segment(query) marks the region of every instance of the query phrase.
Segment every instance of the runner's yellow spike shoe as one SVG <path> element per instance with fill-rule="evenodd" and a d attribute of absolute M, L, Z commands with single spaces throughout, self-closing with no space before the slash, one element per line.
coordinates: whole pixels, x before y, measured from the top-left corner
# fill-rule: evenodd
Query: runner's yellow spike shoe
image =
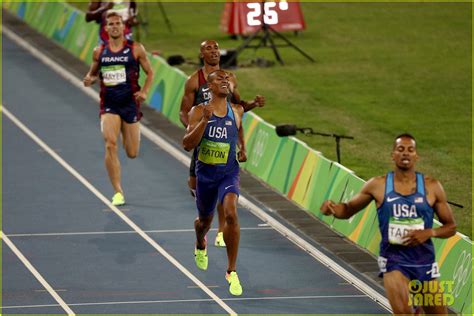
<path fill-rule="evenodd" d="M 208 266 L 208 262 L 207 249 L 201 250 L 195 248 L 195 259 L 196 265 L 199 269 L 203 270 L 207 270 Z"/>
<path fill-rule="evenodd" d="M 122 193 L 118 192 L 112 197 L 112 204 L 115 206 L 120 206 L 125 204 L 125 199 Z"/>
<path fill-rule="evenodd" d="M 240 296 L 243 292 L 242 285 L 241 287 L 240 281 L 236 272 L 234 271 L 233 271 L 229 274 L 230 273 L 226 273 L 226 280 L 228 281 L 229 285 L 229 291 L 232 295 L 236 296 Z"/>
<path fill-rule="evenodd" d="M 218 232 L 216 236 L 215 243 L 213 244 L 217 247 L 226 247 L 225 240 L 224 242 L 223 232 Z"/>

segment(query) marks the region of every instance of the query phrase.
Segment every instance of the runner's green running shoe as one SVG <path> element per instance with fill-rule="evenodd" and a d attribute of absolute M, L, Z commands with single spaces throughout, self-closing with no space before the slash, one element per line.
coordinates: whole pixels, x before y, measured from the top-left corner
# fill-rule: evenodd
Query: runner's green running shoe
<path fill-rule="evenodd" d="M 215 243 L 213 244 L 217 247 L 226 247 L 225 240 L 224 242 L 223 232 L 218 232 L 216 236 Z"/>
<path fill-rule="evenodd" d="M 207 249 L 201 250 L 195 248 L 195 259 L 196 265 L 199 269 L 203 270 L 207 270 L 208 264 L 208 262 Z"/>
<path fill-rule="evenodd" d="M 230 286 L 229 287 L 229 291 L 232 295 L 236 296 L 240 296 L 243 292 L 243 290 L 238 277 L 237 273 L 234 271 L 233 271 L 229 274 L 230 273 L 226 273 L 226 279 L 228 282 Z"/>
<path fill-rule="evenodd" d="M 115 206 L 120 206 L 125 204 L 125 199 L 122 193 L 118 192 L 112 197 L 112 204 Z"/>

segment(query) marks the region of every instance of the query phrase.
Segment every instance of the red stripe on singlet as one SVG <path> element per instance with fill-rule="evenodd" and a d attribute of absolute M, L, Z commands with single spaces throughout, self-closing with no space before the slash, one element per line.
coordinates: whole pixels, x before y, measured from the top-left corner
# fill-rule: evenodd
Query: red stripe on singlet
<path fill-rule="evenodd" d="M 199 69 L 198 73 L 199 83 L 199 87 L 206 83 L 207 83 L 207 81 L 204 75 L 204 73 L 202 69 L 203 68 Z"/>

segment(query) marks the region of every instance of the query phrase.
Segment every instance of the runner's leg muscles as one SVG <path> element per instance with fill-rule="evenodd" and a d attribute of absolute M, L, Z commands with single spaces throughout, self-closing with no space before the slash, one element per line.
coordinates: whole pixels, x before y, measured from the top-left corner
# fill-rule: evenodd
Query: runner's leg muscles
<path fill-rule="evenodd" d="M 200 216 L 196 218 L 194 224 L 196 235 L 196 245 L 198 249 L 205 249 L 206 247 L 205 237 L 209 230 L 212 222 L 213 216 L 214 215 L 208 215 L 210 216 L 202 217 Z"/>
<path fill-rule="evenodd" d="M 434 293 L 438 293 L 442 298 L 445 294 L 441 289 L 440 284 L 438 279 L 433 279 L 429 282 L 434 282 L 432 283 L 436 285 L 431 286 L 428 290 L 428 294 L 423 296 L 426 297 L 433 297 L 433 299 L 428 302 L 424 302 L 423 307 L 424 312 L 428 315 L 432 314 L 441 315 L 448 315 L 448 311 L 447 306 L 441 305 L 443 304 L 438 305 L 436 304 L 443 303 L 443 298 L 439 301 L 434 298 Z"/>
<path fill-rule="evenodd" d="M 123 192 L 121 185 L 121 177 L 120 162 L 118 156 L 118 152 L 117 139 L 120 132 L 121 119 L 118 115 L 106 113 L 101 116 L 101 131 L 104 139 L 105 145 L 105 164 L 110 180 L 115 192 Z"/>
<path fill-rule="evenodd" d="M 392 308 L 394 314 L 412 315 L 413 313 L 412 306 L 409 306 L 409 301 L 408 278 L 398 270 L 393 271 L 384 273 L 383 278 L 386 294 Z"/>
<path fill-rule="evenodd" d="M 132 159 L 137 157 L 139 152 L 140 144 L 140 122 L 130 124 L 123 121 L 121 127 L 124 148 L 128 157 Z"/>
<path fill-rule="evenodd" d="M 218 232 L 223 232 L 226 220 L 225 217 L 224 206 L 220 203 L 217 204 L 218 218 Z"/>
<path fill-rule="evenodd" d="M 223 200 L 223 204 L 225 216 L 225 223 L 223 232 L 224 234 L 224 240 L 226 244 L 226 247 L 228 259 L 228 270 L 231 271 L 236 270 L 236 263 L 238 251 L 240 236 L 240 227 L 237 214 L 237 207 L 238 195 L 234 193 L 229 193 L 225 195 Z"/>

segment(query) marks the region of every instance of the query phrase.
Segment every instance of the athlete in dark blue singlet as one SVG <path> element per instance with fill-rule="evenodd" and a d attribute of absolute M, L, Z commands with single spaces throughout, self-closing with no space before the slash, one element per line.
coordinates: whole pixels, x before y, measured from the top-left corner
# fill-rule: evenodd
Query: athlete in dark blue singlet
<path fill-rule="evenodd" d="M 448 238 L 456 234 L 456 226 L 452 211 L 447 202 L 446 195 L 442 186 L 438 181 L 415 171 L 415 166 L 418 156 L 416 149 L 416 142 L 413 136 L 409 134 L 403 134 L 396 137 L 392 153 L 392 158 L 395 164 L 395 170 L 386 175 L 370 179 L 363 187 L 359 193 L 346 203 L 335 204 L 331 201 L 326 201 L 321 205 L 321 210 L 324 215 L 332 215 L 338 218 L 347 219 L 363 209 L 372 201 L 376 203 L 381 236 L 379 266 L 387 296 L 394 314 L 413 315 L 413 306 L 409 306 L 409 284 L 413 279 L 417 282 L 429 281 L 437 283 L 437 279 L 440 275 L 435 258 L 434 248 L 431 238 Z M 447 306 L 431 304 L 429 299 L 422 307 L 427 314 L 447 314 Z M 433 229 L 433 220 L 435 212 L 443 226 Z"/>
<path fill-rule="evenodd" d="M 225 216 L 225 222 L 223 234 L 227 248 L 228 266 L 226 277 L 229 284 L 229 290 L 232 295 L 242 295 L 242 289 L 236 270 L 236 264 L 240 233 L 237 212 L 237 204 L 239 193 L 239 165 L 236 152 L 238 137 L 238 132 L 244 110 L 240 105 L 231 104 L 227 99 L 230 87 L 229 76 L 225 71 L 217 70 L 209 75 L 208 84 L 213 96 L 209 103 L 193 107 L 189 115 L 189 123 L 183 141 L 184 148 L 189 151 L 198 148 L 196 172 L 197 179 L 196 194 L 196 202 L 198 210 L 198 216 L 195 221 L 196 240 L 195 259 L 198 268 L 206 271 L 208 264 L 206 234 L 210 228 L 217 200 L 223 205 Z"/>
<path fill-rule="evenodd" d="M 141 90 L 138 81 L 140 68 L 138 60 L 134 57 L 134 42 L 129 40 L 125 40 L 120 50 L 114 51 L 109 45 L 102 44 L 100 47 L 98 66 L 100 70 L 99 76 L 101 84 L 100 97 L 101 97 L 100 108 L 100 114 L 110 113 L 117 114 L 126 122 L 130 124 L 138 122 L 142 116 L 140 109 L 140 102 L 137 101 L 134 95 Z"/>
<path fill-rule="evenodd" d="M 416 172 L 416 192 L 407 195 L 403 195 L 395 191 L 394 184 L 394 172 L 389 172 L 385 178 L 385 194 L 382 205 L 377 209 L 380 232 L 382 237 L 380 245 L 380 255 L 378 260 L 381 273 L 397 270 L 401 272 L 410 280 L 416 279 L 422 281 L 427 281 L 440 276 L 438 267 L 435 261 L 434 246 L 430 238 L 420 245 L 408 247 L 404 245 L 404 238 L 411 230 L 418 230 L 431 229 L 433 225 L 434 211 L 431 205 L 427 202 L 425 186 L 425 178 L 423 174 Z"/>
<path fill-rule="evenodd" d="M 180 119 L 185 128 L 188 126 L 188 114 L 192 107 L 201 104 L 209 102 L 211 95 L 207 83 L 207 75 L 214 71 L 219 69 L 220 55 L 219 44 L 213 40 L 207 40 L 201 43 L 200 50 L 200 56 L 203 60 L 204 66 L 189 77 L 185 84 L 185 89 L 180 110 Z M 248 102 L 241 99 L 235 75 L 229 73 L 230 87 L 230 99 L 233 103 L 241 105 L 245 111 L 249 111 L 256 107 L 263 107 L 265 104 L 265 97 L 257 95 L 253 100 Z M 218 218 L 219 222 L 218 231 L 214 244 L 220 247 L 225 247 L 225 243 L 223 239 L 223 229 L 225 222 L 224 213 L 222 205 L 218 202 Z M 196 176 L 195 172 L 196 162 L 196 151 L 194 151 L 191 160 L 189 172 L 188 185 L 193 196 L 195 196 L 196 182 Z M 246 161 L 246 153 L 243 128 L 239 129 L 239 145 L 238 158 L 241 163 Z"/>
<path fill-rule="evenodd" d="M 106 18 L 106 29 L 110 39 L 108 44 L 97 47 L 94 51 L 91 67 L 83 81 L 86 87 L 90 86 L 99 79 L 101 83 L 100 107 L 101 130 L 105 143 L 105 165 L 115 193 L 112 199 L 112 205 L 125 205 L 125 200 L 121 183 L 121 173 L 117 150 L 117 139 L 121 132 L 124 148 L 129 158 L 135 158 L 138 154 L 140 142 L 140 130 L 139 121 L 142 115 L 140 111 L 140 104 L 146 99 L 153 80 L 153 71 L 143 46 L 139 43 L 126 40 L 123 33 L 124 27 L 122 17 L 115 12 L 109 12 Z M 146 75 L 146 79 L 143 88 L 138 85 L 139 71 L 141 65 Z"/>

